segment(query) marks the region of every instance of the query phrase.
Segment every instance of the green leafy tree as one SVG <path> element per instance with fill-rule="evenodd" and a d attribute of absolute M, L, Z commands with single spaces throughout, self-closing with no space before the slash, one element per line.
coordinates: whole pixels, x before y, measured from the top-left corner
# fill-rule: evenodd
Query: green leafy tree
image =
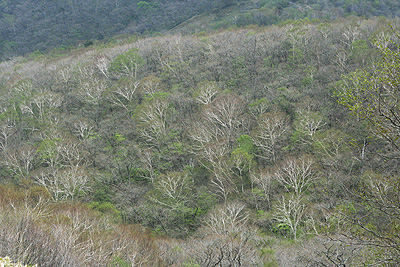
<path fill-rule="evenodd" d="M 154 5 L 155 4 L 144 1 L 140 1 L 137 5 L 138 9 L 143 12 L 149 12 L 153 10 L 154 6 Z"/>
<path fill-rule="evenodd" d="M 393 49 L 379 45 L 382 58 L 379 62 L 374 64 L 372 68 L 368 70 L 354 72 L 346 76 L 343 81 L 339 84 L 337 93 L 340 103 L 348 107 L 350 111 L 356 115 L 359 120 L 366 120 L 369 124 L 371 130 L 376 136 L 385 140 L 394 148 L 399 151 L 400 147 L 399 131 L 400 129 L 400 101 L 399 97 L 400 93 L 400 54 L 399 50 L 400 46 L 397 44 L 392 44 L 397 47 Z"/>
<path fill-rule="evenodd" d="M 240 179 L 240 186 L 243 192 L 244 191 L 245 181 L 250 181 L 249 174 L 254 164 L 254 153 L 253 155 L 254 146 L 251 137 L 248 135 L 243 135 L 237 139 L 238 147 L 231 152 L 231 156 L 230 160 L 234 170 L 238 171 L 238 176 Z"/>
<path fill-rule="evenodd" d="M 359 121 L 366 121 L 374 137 L 385 140 L 390 149 L 388 153 L 382 155 L 386 161 L 391 161 L 398 166 L 399 162 L 400 142 L 400 61 L 400 44 L 392 42 L 390 46 L 378 44 L 382 59 L 374 64 L 372 68 L 367 70 L 354 72 L 346 76 L 338 87 L 339 102 L 349 108 Z M 390 173 L 388 169 L 378 173 L 366 171 L 363 176 L 358 190 L 359 204 L 344 208 L 340 211 L 349 227 L 344 229 L 341 233 L 359 244 L 372 248 L 372 262 L 392 266 L 400 265 L 400 207 L 400 176 L 397 168 Z"/>
<path fill-rule="evenodd" d="M 119 55 L 111 62 L 110 71 L 118 75 L 130 76 L 131 77 L 137 78 L 140 67 L 144 65 L 145 64 L 145 60 L 137 53 L 138 49 L 132 49 L 127 52 Z"/>

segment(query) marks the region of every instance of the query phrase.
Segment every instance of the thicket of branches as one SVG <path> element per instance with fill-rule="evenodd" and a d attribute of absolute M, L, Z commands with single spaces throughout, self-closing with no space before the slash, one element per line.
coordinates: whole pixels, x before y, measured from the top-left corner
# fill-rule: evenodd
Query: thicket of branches
<path fill-rule="evenodd" d="M 232 30 L 210 35 L 152 37 L 117 45 L 83 48 L 63 57 L 44 57 L 35 61 L 17 60 L 0 63 L 0 99 L 1 203 L 0 230 L 0 252 L 24 263 L 42 266 L 87 266 L 135 264 L 139 266 L 260 266 L 264 264 L 290 266 L 300 262 L 315 266 L 385 262 L 388 266 L 398 261 L 396 223 L 398 210 L 391 196 L 398 194 L 397 122 L 382 121 L 382 117 L 398 113 L 395 94 L 387 95 L 383 102 L 364 94 L 365 85 L 378 80 L 382 88 L 396 89 L 395 76 L 385 77 L 387 70 L 397 70 L 398 21 L 382 19 L 354 19 L 330 24 L 300 20 L 280 26 Z M 343 76 L 370 65 L 370 75 L 357 80 L 359 73 Z M 371 102 L 376 108 L 363 113 L 359 109 Z M 358 114 L 354 117 L 339 101 L 345 104 Z M 316 242 L 309 246 L 307 238 Z M 377 103 L 386 103 L 385 109 Z M 142 227 L 151 232 L 151 238 Z"/>

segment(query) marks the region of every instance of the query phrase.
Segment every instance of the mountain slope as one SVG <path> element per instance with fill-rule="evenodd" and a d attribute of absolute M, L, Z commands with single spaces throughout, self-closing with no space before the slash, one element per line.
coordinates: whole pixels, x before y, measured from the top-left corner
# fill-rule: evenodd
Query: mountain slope
<path fill-rule="evenodd" d="M 311 19 L 330 20 L 352 14 L 366 17 L 383 15 L 388 17 L 399 16 L 400 4 L 394 0 L 387 0 L 375 1 L 367 0 L 351 1 L 347 0 L 333 1 L 313 0 L 309 1 L 301 0 L 297 1 L 281 0 L 255 0 L 251 1 L 239 0 L 219 0 L 215 1 L 207 0 L 138 1 L 118 0 L 87 0 L 56 1 L 44 0 L 35 1 L 9 0 L 0 0 L 0 61 L 38 50 L 43 53 L 57 47 L 75 46 L 79 44 L 91 44 L 93 40 L 100 40 L 117 35 L 128 35 L 167 31 L 173 29 L 173 33 L 195 33 L 200 31 L 235 26 L 239 27 L 251 24 L 268 25 L 291 19 L 299 19 L 307 17 Z"/>

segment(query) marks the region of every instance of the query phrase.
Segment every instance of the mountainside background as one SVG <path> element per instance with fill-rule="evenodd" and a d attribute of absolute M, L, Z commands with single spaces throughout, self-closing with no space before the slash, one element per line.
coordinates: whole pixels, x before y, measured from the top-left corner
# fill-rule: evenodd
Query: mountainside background
<path fill-rule="evenodd" d="M 261 26 L 275 24 L 290 19 L 315 18 L 325 21 L 329 21 L 352 14 L 366 18 L 373 16 L 383 16 L 391 18 L 400 15 L 400 3 L 395 0 L 302 0 L 298 1 L 280 0 L 245 1 L 229 0 L 200 0 L 196 1 L 184 0 L 157 1 L 95 0 L 84 1 L 76 0 L 66 1 L 62 0 L 52 1 L 45 0 L 33 1 L 11 0 L 0 0 L 0 59 L 7 59 L 36 51 L 44 53 L 56 48 L 63 51 L 70 46 L 89 45 L 94 41 L 107 39 L 117 36 L 152 34 L 164 32 L 178 27 L 182 33 L 192 34 L 197 32 L 228 28 L 234 26 L 240 27 L 253 24 Z M 200 23 L 196 23 L 191 27 L 179 28 L 181 23 L 191 24 L 190 20 L 198 21 L 198 16 L 206 18 Z"/>

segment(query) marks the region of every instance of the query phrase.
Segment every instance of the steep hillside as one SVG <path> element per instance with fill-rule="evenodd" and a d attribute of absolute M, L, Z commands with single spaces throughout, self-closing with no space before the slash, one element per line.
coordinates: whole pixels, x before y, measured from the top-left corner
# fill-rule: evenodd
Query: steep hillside
<path fill-rule="evenodd" d="M 123 36 L 135 34 L 137 35 L 163 32 L 174 29 L 173 33 L 193 33 L 231 27 L 240 27 L 252 24 L 261 26 L 274 24 L 290 19 L 300 19 L 305 18 L 329 21 L 350 15 L 355 15 L 364 17 L 379 16 L 393 17 L 399 15 L 399 2 L 395 0 L 388 0 L 372 1 L 368 0 L 352 1 L 345 0 L 341 1 L 303 0 L 296 1 L 282 0 L 221 0 L 213 1 L 209 0 L 133 1 L 120 0 L 58 1 L 38 0 L 40 1 L 0 0 L 0 60 L 8 59 L 31 52 L 44 53 L 56 48 L 60 51 L 67 50 L 78 45 L 91 45 L 93 41 L 107 39 L 117 35 Z"/>
<path fill-rule="evenodd" d="M 167 30 L 197 14 L 205 12 L 213 8 L 223 7 L 226 1 L 212 1 L 208 0 L 196 1 L 126 1 L 122 0 L 82 1 L 78 0 L 68 1 L 54 1 L 42 0 L 38 1 L 2 0 L 0 6 L 0 54 L 4 55 L 0 58 L 6 58 L 17 54 L 23 54 L 37 50 L 44 52 L 49 49 L 61 46 L 76 45 L 80 42 L 88 42 L 92 40 L 101 40 L 118 34 L 129 33 L 129 34 Z"/>
<path fill-rule="evenodd" d="M 190 35 L 181 34 L 139 38 L 75 48 L 67 53 L 37 55 L 0 62 L 0 242 L 0 254 L 28 264 L 43 266 L 300 266 L 381 264 L 400 265 L 399 244 L 399 108 L 398 91 L 400 63 L 399 46 L 399 19 L 350 17 L 330 23 L 305 19 L 270 26 L 241 28 Z"/>

